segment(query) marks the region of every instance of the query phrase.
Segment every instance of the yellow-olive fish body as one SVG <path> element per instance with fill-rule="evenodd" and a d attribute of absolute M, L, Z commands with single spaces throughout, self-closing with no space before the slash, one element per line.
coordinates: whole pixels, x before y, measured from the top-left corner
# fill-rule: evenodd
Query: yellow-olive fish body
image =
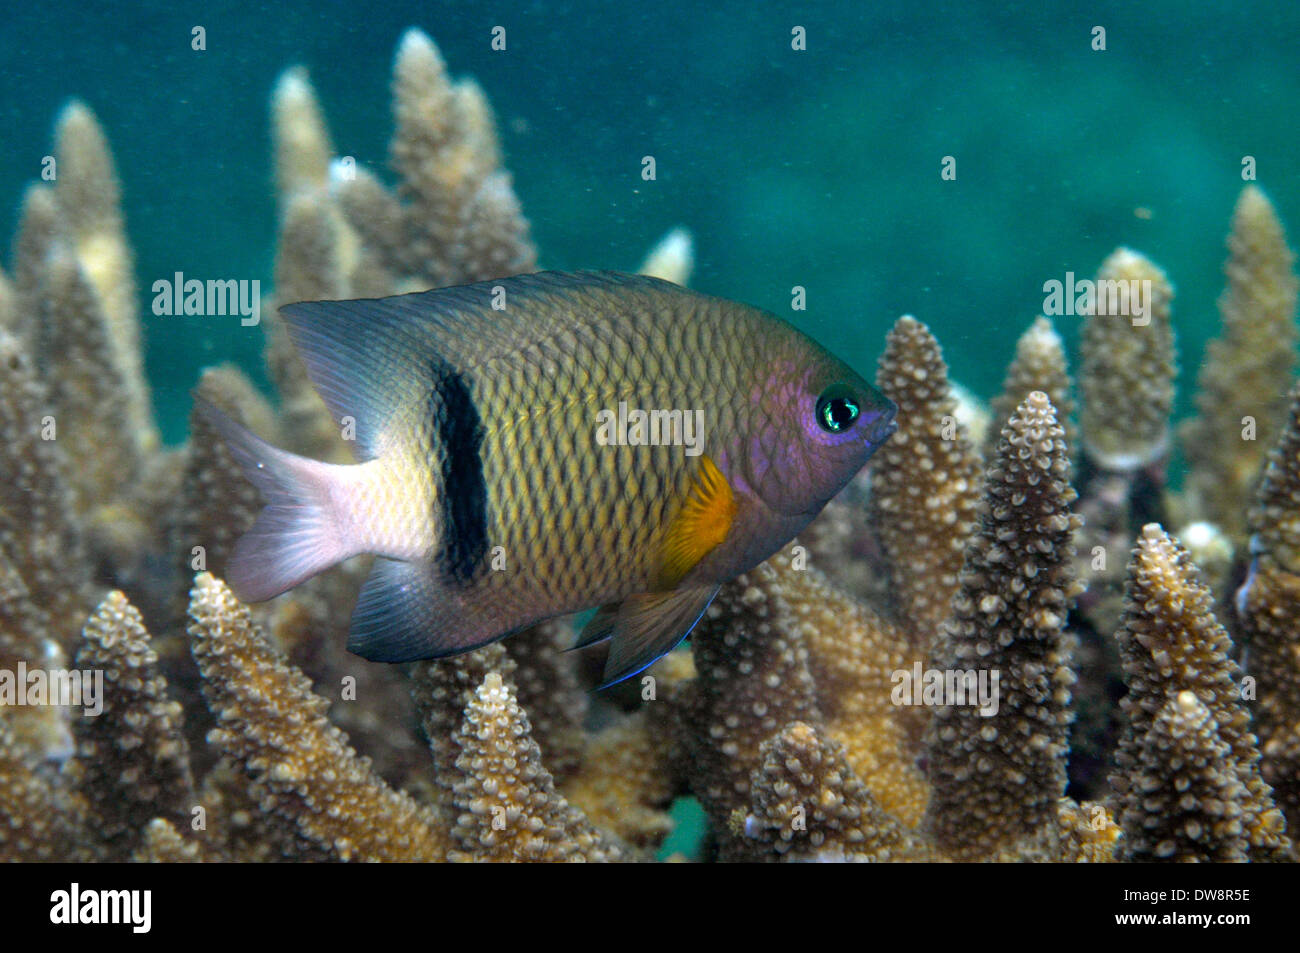
<path fill-rule="evenodd" d="M 371 660 L 402 661 L 463 652 L 550 617 L 600 606 L 580 641 L 611 639 L 605 672 L 607 684 L 641 670 L 688 635 L 722 582 L 766 559 L 804 527 L 893 431 L 894 405 L 859 375 L 784 321 L 751 307 L 696 293 L 656 279 L 612 273 L 543 273 L 384 299 L 298 303 L 280 309 L 312 380 L 336 419 L 354 421 L 358 465 L 327 465 L 276 449 L 208 407 L 207 412 L 268 504 L 233 552 L 227 574 L 235 593 L 249 602 L 274 597 L 335 563 L 365 552 L 379 556 L 354 613 L 348 648 Z"/>

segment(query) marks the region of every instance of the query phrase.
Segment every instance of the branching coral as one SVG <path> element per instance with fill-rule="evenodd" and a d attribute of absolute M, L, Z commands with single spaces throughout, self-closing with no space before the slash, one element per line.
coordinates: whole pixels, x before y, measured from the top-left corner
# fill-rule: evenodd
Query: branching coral
<path fill-rule="evenodd" d="M 1243 190 L 1237 202 L 1228 243 L 1231 254 L 1225 266 L 1228 284 L 1218 304 L 1223 325 L 1221 337 L 1209 344 L 1198 380 L 1197 408 L 1200 414 L 1183 427 L 1182 442 L 1191 467 L 1186 485 L 1190 505 L 1240 545 L 1245 538 L 1245 509 L 1242 504 L 1254 489 L 1266 452 L 1283 426 L 1285 410 L 1284 395 L 1290 387 L 1296 363 L 1296 308 L 1297 282 L 1292 270 L 1294 258 L 1272 204 L 1258 187 L 1250 185 Z"/>
<path fill-rule="evenodd" d="M 1068 483 L 1069 467 L 1064 431 L 1046 394 L 1033 391 L 1010 418 L 989 471 L 977 530 L 968 549 L 960 589 L 933 653 L 935 668 L 969 674 L 971 691 L 979 677 L 1000 679 L 993 687 L 991 712 L 982 696 L 937 708 L 927 739 L 929 774 L 934 787 L 925 823 L 945 850 L 958 858 L 974 859 L 1021 842 L 1040 840 L 1045 829 L 1055 827 L 1058 800 L 1064 795 L 1070 691 L 1073 680 L 1063 630 L 1076 588 L 1072 576 L 1073 534 L 1080 522 L 1069 510 L 1076 494 Z"/>
<path fill-rule="evenodd" d="M 182 707 L 169 697 L 167 682 L 158 669 L 158 660 L 140 615 L 121 592 L 113 592 L 106 598 L 84 628 L 84 640 L 75 657 L 79 670 L 103 672 L 104 696 L 99 714 L 76 719 L 77 756 L 92 828 L 102 842 L 107 858 L 127 860 L 139 845 L 145 827 L 154 817 L 177 826 L 188 822 L 195 797 L 187 743 L 181 729 Z"/>
<path fill-rule="evenodd" d="M 1158 462 L 1168 451 L 1169 418 L 1174 398 L 1174 343 L 1170 309 L 1173 291 L 1164 273 L 1145 256 L 1122 247 L 1106 259 L 1098 273 L 1096 300 L 1082 332 L 1081 347 L 1082 436 L 1084 452 L 1102 469 L 1129 472 Z"/>
<path fill-rule="evenodd" d="M 489 672 L 465 711 L 464 722 L 453 736 L 453 743 L 461 750 L 456 762 L 462 776 L 454 786 L 454 801 L 460 813 L 452 832 L 460 848 L 454 859 L 533 861 L 618 861 L 625 856 L 621 848 L 601 835 L 578 809 L 571 807 L 555 789 L 553 780 L 542 764 L 540 749 L 532 738 L 528 719 L 498 672 Z"/>
<path fill-rule="evenodd" d="M 404 795 L 389 789 L 353 751 L 342 732 L 325 718 L 326 702 L 312 692 L 307 678 L 286 664 L 223 584 L 209 574 L 199 575 L 192 597 L 190 630 L 195 655 L 205 680 L 205 692 L 219 722 L 212 742 L 241 766 L 263 809 L 294 823 L 308 841 L 344 860 L 435 860 L 444 857 L 448 846 L 445 834 L 429 811 Z"/>
<path fill-rule="evenodd" d="M 972 525 L 980 487 L 980 462 L 956 415 L 956 401 L 952 396 L 940 347 L 926 326 L 911 317 L 902 317 L 890 332 L 877 374 L 877 386 L 898 405 L 898 430 L 879 452 L 872 470 L 871 502 L 897 600 L 897 618 L 922 651 L 929 646 L 948 609 L 962 564 L 964 541 Z"/>
<path fill-rule="evenodd" d="M 1241 671 L 1232 658 L 1231 638 L 1214 617 L 1212 595 L 1200 580 L 1187 552 L 1155 523 L 1145 526 L 1128 571 L 1125 614 L 1118 634 L 1128 695 L 1120 702 L 1126 719 L 1115 754 L 1116 771 L 1110 779 L 1118 797 L 1120 823 L 1134 846 L 1124 849 L 1177 858 L 1178 854 L 1139 845 L 1151 825 L 1146 802 L 1149 791 L 1184 769 L 1180 745 L 1194 744 L 1205 758 L 1211 756 L 1207 741 L 1189 737 L 1212 731 L 1225 747 L 1220 769 L 1239 780 L 1243 790 L 1233 796 L 1240 809 L 1234 816 L 1253 859 L 1282 859 L 1291 850 L 1282 815 L 1273 804 L 1272 791 L 1259 773 L 1259 756 L 1248 710 L 1242 701 Z M 1183 692 L 1191 692 L 1208 711 L 1209 722 L 1181 703 L 1158 729 L 1161 712 Z M 1211 855 L 1233 849 L 1229 846 L 1203 848 Z M 1161 752 L 1167 752 L 1170 760 L 1153 768 Z M 1176 714 L 1184 720 L 1179 726 L 1171 722 Z M 1174 745 L 1176 732 L 1184 739 Z M 1153 771 L 1166 776 L 1151 778 Z"/>
<path fill-rule="evenodd" d="M 1278 803 L 1286 813 L 1290 831 L 1300 829 L 1300 385 L 1291 390 L 1289 412 L 1277 444 L 1271 452 L 1250 521 L 1255 558 L 1247 580 L 1238 595 L 1237 604 L 1250 654 L 1249 670 L 1258 696 L 1257 723 L 1264 761 L 1264 776 L 1274 787 Z"/>
<path fill-rule="evenodd" d="M 1072 419 L 1074 404 L 1063 342 L 1048 318 L 1039 316 L 1018 339 L 1014 359 L 1008 367 L 1001 393 L 993 399 L 991 408 L 994 425 L 988 428 L 985 444 L 985 458 L 991 460 L 995 453 L 1002 429 L 1020 403 L 1032 391 L 1045 393 L 1056 411 L 1058 422 L 1062 425 L 1067 446 L 1077 447 L 1077 433 Z"/>
<path fill-rule="evenodd" d="M 937 860 L 1294 859 L 1282 817 L 1300 824 L 1300 623 L 1300 390 L 1250 516 L 1254 558 L 1231 625 L 1250 649 L 1246 682 L 1188 555 L 1156 526 L 1140 532 L 1120 634 L 1122 554 L 1146 517 L 1172 506 L 1216 579 L 1229 580 L 1251 471 L 1262 445 L 1209 448 L 1181 501 L 1165 490 L 1164 460 L 1173 375 L 1168 283 L 1151 262 L 1124 250 L 1107 260 L 1100 278 L 1153 282 L 1148 324 L 1104 298 L 1085 330 L 1080 378 L 1083 460 L 1070 460 L 1069 380 L 1061 341 L 1044 318 L 1022 336 L 992 414 L 949 382 L 939 343 L 921 321 L 904 317 L 889 335 L 877 380 L 900 407 L 900 431 L 797 542 L 725 586 L 691 640 L 634 681 L 594 695 L 593 655 L 566 654 L 571 625 L 556 619 L 462 656 L 401 667 L 365 663 L 342 648 L 367 561 L 343 565 L 260 607 L 240 606 L 219 578 L 234 541 L 260 502 L 197 415 L 187 448 L 159 450 L 140 364 L 138 314 L 116 176 L 103 134 L 86 107 L 73 103 L 58 120 L 56 184 L 27 190 L 11 269 L 0 277 L 0 649 L 0 679 L 22 665 L 84 668 L 104 675 L 103 715 L 0 700 L 0 858 L 163 861 L 492 860 L 647 860 L 671 830 L 673 801 L 694 796 L 708 817 L 705 857 L 744 860 Z M 415 30 L 403 37 L 394 66 L 393 187 L 335 149 L 305 70 L 287 71 L 271 98 L 281 225 L 273 300 L 382 295 L 533 269 L 536 259 L 482 89 L 451 78 L 433 42 Z M 1237 404 L 1225 370 L 1205 371 L 1199 424 L 1207 432 L 1277 395 L 1294 365 L 1290 258 L 1267 203 L 1251 188 L 1239 203 L 1216 368 L 1248 368 Z M 236 369 L 206 371 L 197 392 L 258 431 L 322 459 L 350 460 L 348 442 L 315 393 L 287 336 L 268 312 L 268 361 L 280 401 L 275 411 Z M 929 675 L 998 670 L 996 714 L 923 689 Z M 641 269 L 680 283 L 691 273 L 690 237 L 676 230 L 655 248 Z M 1113 722 L 1120 734 L 1112 784 L 1075 766 L 1104 763 Z M 1129 696 L 1120 707 L 1111 692 L 1122 655 Z M 1069 653 L 1079 644 L 1089 665 L 1075 685 Z M 1209 472 L 1231 473 L 1212 495 L 1196 488 Z M 1077 574 L 1090 588 L 1073 612 Z M 1066 734 L 1077 711 L 1088 729 Z"/>

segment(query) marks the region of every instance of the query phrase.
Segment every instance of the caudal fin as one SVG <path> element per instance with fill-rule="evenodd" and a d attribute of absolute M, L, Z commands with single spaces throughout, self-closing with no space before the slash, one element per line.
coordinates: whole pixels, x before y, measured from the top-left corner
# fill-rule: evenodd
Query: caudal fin
<path fill-rule="evenodd" d="M 338 523 L 330 491 L 346 467 L 317 462 L 276 448 L 232 420 L 206 400 L 198 396 L 195 407 L 225 442 L 246 476 L 258 488 L 267 504 L 249 531 L 236 543 L 226 569 L 226 581 L 240 601 L 259 602 L 277 596 L 333 565 L 356 554 Z"/>

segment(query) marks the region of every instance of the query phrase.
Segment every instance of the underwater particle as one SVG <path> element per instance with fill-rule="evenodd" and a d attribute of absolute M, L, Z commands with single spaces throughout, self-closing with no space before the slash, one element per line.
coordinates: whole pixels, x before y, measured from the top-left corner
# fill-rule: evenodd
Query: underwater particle
<path fill-rule="evenodd" d="M 263 792 L 261 808 L 295 824 L 301 835 L 342 861 L 426 861 L 444 859 L 449 837 L 430 810 L 386 785 L 352 749 L 343 733 L 326 719 L 327 701 L 312 692 L 309 681 L 274 650 L 265 636 L 221 581 L 205 573 L 197 575 L 191 597 L 189 630 L 194 656 L 204 680 L 204 693 L 219 725 L 210 735 L 212 744 L 235 760 Z"/>
<path fill-rule="evenodd" d="M 317 190 L 327 186 L 331 159 L 334 153 L 320 105 L 306 69 L 302 67 L 293 67 L 282 73 L 273 90 L 271 104 L 272 138 L 274 143 L 276 184 L 282 206 L 298 192 Z"/>
<path fill-rule="evenodd" d="M 963 562 L 963 548 L 974 523 L 981 482 L 980 458 L 956 417 L 956 407 L 941 349 L 929 329 L 913 317 L 903 316 L 889 333 L 877 374 L 877 387 L 898 405 L 898 430 L 883 448 L 872 473 L 871 502 L 873 518 L 888 563 L 900 626 L 924 653 L 947 614 Z"/>
<path fill-rule="evenodd" d="M 1227 759 L 1245 789 L 1239 821 L 1248 839 L 1251 859 L 1262 860 L 1285 859 L 1290 849 L 1281 812 L 1275 808 L 1271 789 L 1260 774 L 1260 758 L 1249 712 L 1241 699 L 1242 672 L 1232 657 L 1232 641 L 1213 613 L 1214 600 L 1185 549 L 1156 523 L 1145 526 L 1129 563 L 1125 592 L 1125 612 L 1117 635 L 1128 694 L 1121 699 L 1122 725 L 1109 781 L 1121 807 L 1117 813 L 1122 826 L 1131 827 L 1125 812 L 1141 812 L 1144 778 L 1142 746 L 1164 706 L 1181 691 L 1191 691 L 1208 710 L 1228 751 Z"/>
<path fill-rule="evenodd" d="M 91 829 L 104 846 L 106 859 L 125 860 L 139 847 L 145 826 L 154 818 L 162 818 L 176 825 L 187 825 L 196 798 L 179 703 L 169 697 L 167 680 L 159 670 L 158 657 L 138 611 L 119 590 L 109 594 L 86 623 L 75 659 L 78 670 L 103 672 L 102 712 L 92 717 L 75 717 L 73 722 L 80 773 L 79 783 L 87 803 Z"/>
<path fill-rule="evenodd" d="M 1063 427 L 1067 446 L 1077 448 L 1077 433 L 1072 420 L 1074 405 L 1063 342 L 1048 318 L 1040 315 L 1018 339 L 1015 357 L 1008 367 L 1001 392 L 992 402 L 993 426 L 988 428 L 984 454 L 986 460 L 992 460 L 1002 429 L 1016 408 L 1030 392 L 1039 391 L 1046 394 L 1057 413 L 1058 421 Z"/>
<path fill-rule="evenodd" d="M 1219 736 L 1214 718 L 1192 690 L 1182 690 L 1165 703 L 1138 747 L 1129 796 L 1123 800 L 1120 813 L 1124 836 L 1119 845 L 1120 860 L 1132 862 L 1247 862 L 1251 846 L 1247 826 L 1251 813 L 1250 796 L 1234 768 L 1229 747 Z"/>
<path fill-rule="evenodd" d="M 1083 451 L 1103 470 L 1132 472 L 1164 459 L 1169 449 L 1169 421 L 1174 395 L 1175 360 L 1170 308 L 1173 291 L 1163 271 L 1144 256 L 1127 248 L 1119 248 L 1104 261 L 1098 273 L 1095 308 L 1084 323 L 1080 344 L 1082 363 L 1079 378 L 1081 405 L 1080 425 Z M 1103 290 L 1109 287 L 1119 289 L 1115 297 Z"/>
<path fill-rule="evenodd" d="M 988 859 L 1000 852 L 1056 835 L 1059 801 L 1065 791 L 1071 688 L 1075 680 L 1063 627 L 1079 588 L 1073 579 L 1073 534 L 1081 523 L 1070 508 L 1077 495 L 1069 483 L 1070 461 L 1062 427 L 1046 394 L 1032 391 L 1007 422 L 987 476 L 976 531 L 968 544 L 960 588 L 930 656 L 932 669 L 966 674 L 968 694 L 982 677 L 992 689 L 978 699 L 948 699 L 936 709 L 926 737 L 928 772 L 933 791 L 924 825 L 941 851 L 961 860 Z M 994 701 L 995 711 L 981 703 Z"/>
<path fill-rule="evenodd" d="M 1196 401 L 1198 415 L 1179 429 L 1189 468 L 1185 489 L 1191 515 L 1218 525 L 1239 547 L 1246 539 L 1246 513 L 1242 503 L 1253 491 L 1268 448 L 1272 446 L 1285 420 L 1285 399 L 1296 365 L 1296 311 L 1297 281 L 1292 269 L 1294 258 L 1272 204 L 1257 186 L 1245 186 L 1234 211 L 1226 266 L 1227 286 L 1219 301 L 1222 335 L 1209 343 L 1199 374 Z M 1249 420 L 1254 424 L 1250 439 L 1244 439 Z"/>
<path fill-rule="evenodd" d="M 740 829 L 737 843 L 747 849 L 750 860 L 899 862 L 931 860 L 925 843 L 876 803 L 869 791 L 848 765 L 843 747 L 816 726 L 796 720 L 763 744 L 749 785 L 752 802 L 747 812 L 737 811 L 731 825 Z"/>
<path fill-rule="evenodd" d="M 690 231 L 682 227 L 678 227 L 671 230 L 655 245 L 637 270 L 641 274 L 659 278 L 683 286 L 687 285 L 694 267 L 694 242 Z"/>
<path fill-rule="evenodd" d="M 458 846 L 450 855 L 451 860 L 510 862 L 611 862 L 629 859 L 622 848 L 591 825 L 583 813 L 556 791 L 551 775 L 545 769 L 527 717 L 498 672 L 488 672 L 466 709 L 464 720 L 453 739 L 461 751 L 456 763 L 459 777 L 454 786 L 455 805 L 460 812 L 452 832 Z"/>

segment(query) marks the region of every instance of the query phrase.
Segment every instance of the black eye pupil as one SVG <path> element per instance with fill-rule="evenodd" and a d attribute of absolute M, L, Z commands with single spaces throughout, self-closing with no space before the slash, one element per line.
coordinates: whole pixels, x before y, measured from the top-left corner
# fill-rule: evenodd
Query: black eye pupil
<path fill-rule="evenodd" d="M 819 422 L 823 429 L 833 433 L 841 432 L 853 424 L 859 416 L 859 407 L 856 401 L 851 397 L 840 395 L 832 395 L 824 393 L 818 401 L 817 414 Z"/>

